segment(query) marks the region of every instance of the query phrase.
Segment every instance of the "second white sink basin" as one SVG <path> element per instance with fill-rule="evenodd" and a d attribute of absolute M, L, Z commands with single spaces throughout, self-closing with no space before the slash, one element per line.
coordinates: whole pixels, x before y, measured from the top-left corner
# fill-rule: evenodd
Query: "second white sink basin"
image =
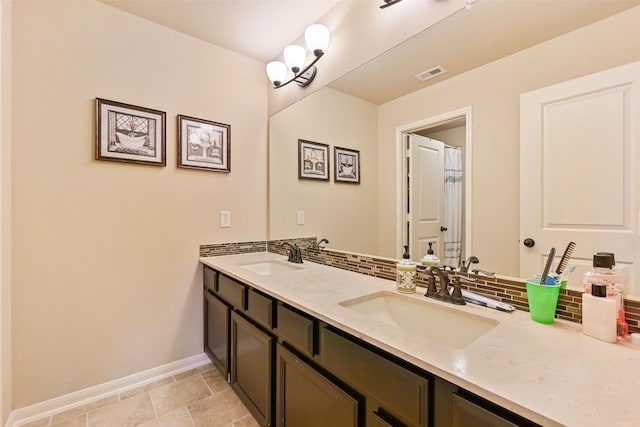
<path fill-rule="evenodd" d="M 499 324 L 497 320 L 487 318 L 442 305 L 425 299 L 421 300 L 396 293 L 383 291 L 362 297 L 341 302 L 340 305 L 356 311 L 413 334 L 429 339 L 456 349 L 464 348 Z"/>
<path fill-rule="evenodd" d="M 269 275 L 303 268 L 296 264 L 291 263 L 282 261 L 272 260 L 274 261 L 268 261 L 253 263 L 245 264 L 241 265 L 242 268 L 250 271 L 256 274 L 261 275 Z"/>

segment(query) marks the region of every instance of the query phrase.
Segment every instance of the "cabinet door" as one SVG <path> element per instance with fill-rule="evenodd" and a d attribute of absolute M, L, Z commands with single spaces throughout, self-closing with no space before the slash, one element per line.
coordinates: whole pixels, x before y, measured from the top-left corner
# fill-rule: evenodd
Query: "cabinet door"
<path fill-rule="evenodd" d="M 274 338 L 249 322 L 237 313 L 232 311 L 231 318 L 231 384 L 233 388 L 243 401 L 259 423 L 263 426 L 272 426 L 272 393 L 273 387 L 272 372 L 274 345 Z"/>
<path fill-rule="evenodd" d="M 205 291 L 205 334 L 204 339 L 205 347 L 205 351 L 219 371 L 228 379 L 229 370 L 229 322 L 230 310 L 228 306 L 208 291 Z"/>
<path fill-rule="evenodd" d="M 277 349 L 277 420 L 276 425 L 280 427 L 343 427 L 358 426 L 358 401 L 299 358 L 278 344 Z"/>
<path fill-rule="evenodd" d="M 518 425 L 511 422 L 464 398 L 454 393 L 453 397 L 454 401 L 453 408 L 453 427 L 465 427 L 469 426 L 480 427 L 517 427 Z"/>

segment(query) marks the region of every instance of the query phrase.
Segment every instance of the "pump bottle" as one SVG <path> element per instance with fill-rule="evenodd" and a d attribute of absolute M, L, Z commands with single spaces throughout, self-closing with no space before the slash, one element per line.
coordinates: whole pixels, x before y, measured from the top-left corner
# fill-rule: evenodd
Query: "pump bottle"
<path fill-rule="evenodd" d="M 415 263 L 411 261 L 408 246 L 404 246 L 405 251 L 401 260 L 396 265 L 396 279 L 397 291 L 403 293 L 416 293 L 416 273 L 417 269 Z"/>
<path fill-rule="evenodd" d="M 440 261 L 438 257 L 434 254 L 432 247 L 433 242 L 428 242 L 429 248 L 426 255 L 421 259 L 421 264 L 428 267 L 431 266 L 436 266 L 440 265 Z"/>

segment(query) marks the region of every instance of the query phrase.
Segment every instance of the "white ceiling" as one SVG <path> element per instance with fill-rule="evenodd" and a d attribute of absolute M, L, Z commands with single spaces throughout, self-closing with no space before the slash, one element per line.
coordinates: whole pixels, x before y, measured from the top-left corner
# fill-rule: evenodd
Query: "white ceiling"
<path fill-rule="evenodd" d="M 462 10 L 395 48 L 336 81 L 330 86 L 376 104 L 380 104 L 552 38 L 566 33 L 640 4 L 640 0 L 477 0 L 471 10 Z M 280 55 L 283 47 L 299 39 L 308 25 L 317 22 L 340 1 L 369 1 L 382 4 L 384 0 L 98 0 L 162 25 L 266 63 Z M 444 66 L 449 71 L 445 74 L 426 82 L 415 80 L 414 75 L 438 65 Z M 403 3 L 398 3 L 392 8 L 401 8 Z"/>
<path fill-rule="evenodd" d="M 330 84 L 334 88 L 378 105 L 444 80 L 485 64 L 590 24 L 640 4 L 638 0 L 478 0 L 470 10 L 463 9 L 389 51 Z M 415 75 L 436 66 L 443 66 L 448 72 L 425 82 L 416 79 Z"/>

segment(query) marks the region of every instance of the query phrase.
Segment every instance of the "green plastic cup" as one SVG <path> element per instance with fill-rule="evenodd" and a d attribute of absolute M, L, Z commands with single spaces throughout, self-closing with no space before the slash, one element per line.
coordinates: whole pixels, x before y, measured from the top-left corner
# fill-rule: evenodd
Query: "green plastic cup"
<path fill-rule="evenodd" d="M 562 285 L 540 285 L 539 279 L 527 279 L 526 284 L 527 293 L 531 318 L 534 321 L 545 324 L 550 324 L 554 322 L 555 313 L 560 289 Z"/>

